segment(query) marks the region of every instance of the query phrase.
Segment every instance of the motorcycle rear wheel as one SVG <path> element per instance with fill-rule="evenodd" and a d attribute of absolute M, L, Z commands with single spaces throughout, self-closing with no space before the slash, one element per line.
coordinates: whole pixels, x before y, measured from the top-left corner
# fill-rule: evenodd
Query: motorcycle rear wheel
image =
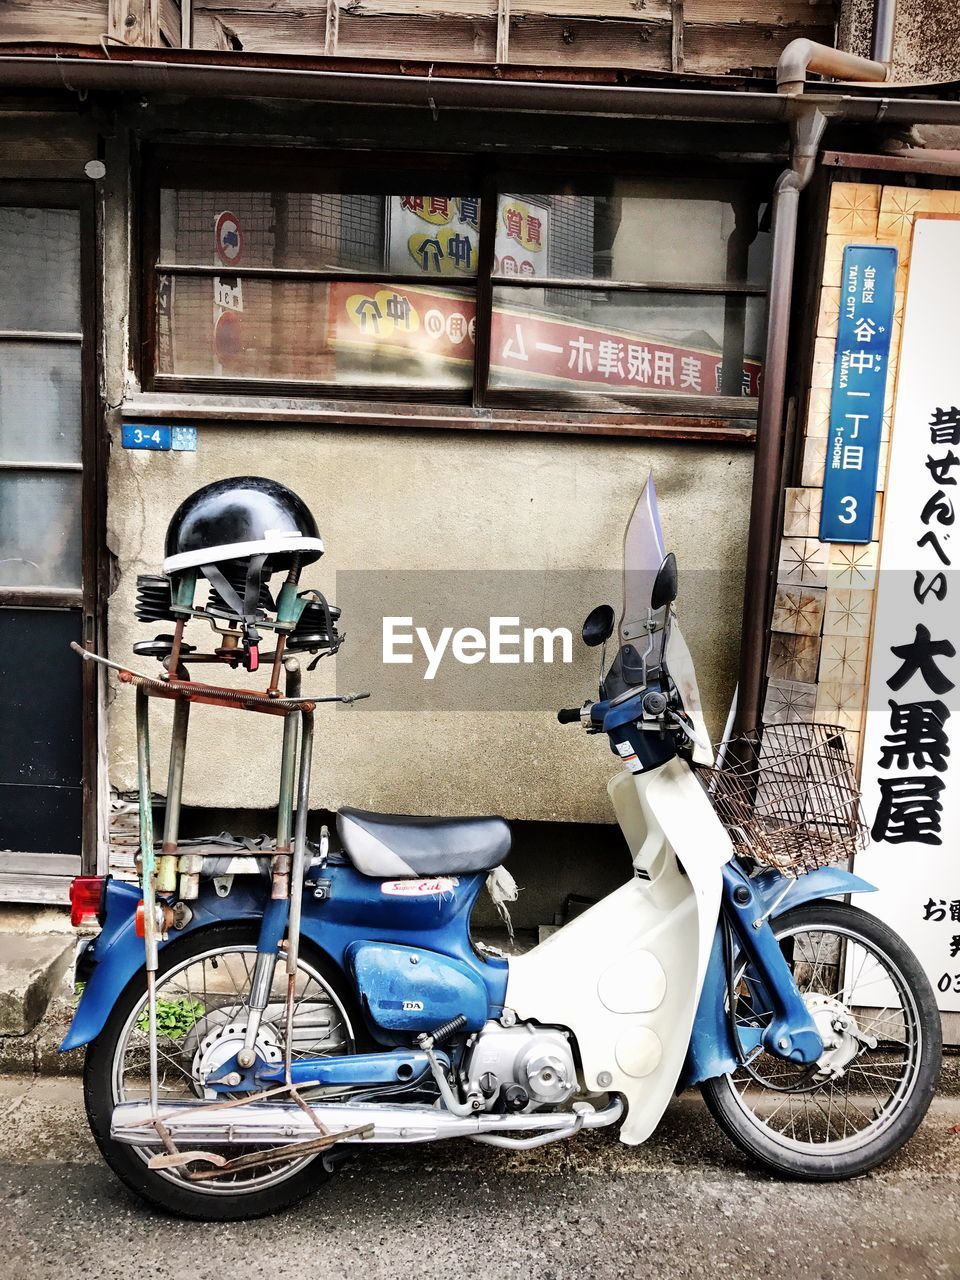
<path fill-rule="evenodd" d="M 145 986 L 143 970 L 132 979 L 116 1003 L 100 1035 L 88 1046 L 84 1068 L 84 1098 L 91 1131 L 107 1164 L 128 1188 L 152 1205 L 177 1216 L 206 1221 L 233 1221 L 260 1217 L 294 1205 L 320 1187 L 331 1174 L 319 1155 L 275 1164 L 230 1181 L 189 1182 L 179 1170 L 148 1170 L 147 1161 L 159 1148 L 139 1148 L 110 1139 L 110 1121 L 116 1103 L 149 1095 L 146 1075 Z M 228 1019 L 241 1022 L 245 1012 L 243 978 L 251 973 L 258 933 L 253 921 L 216 924 L 172 942 L 160 951 L 157 979 L 158 1012 L 160 1017 L 161 1112 L 164 1101 L 189 1099 L 199 1093 L 188 1068 L 210 1031 Z M 338 1053 L 352 1053 L 362 1032 L 359 1012 L 340 972 L 315 950 L 302 943 L 297 981 L 299 1001 L 294 1020 L 294 1042 L 301 1052 L 323 1053 L 302 1030 L 312 1011 L 329 1006 L 326 1037 L 336 1039 Z M 279 962 L 267 1014 L 268 1036 L 275 1040 L 278 1029 L 282 1049 L 283 1019 L 273 1017 L 279 1028 L 270 1027 L 269 1013 L 285 989 L 285 970 Z"/>
<path fill-rule="evenodd" d="M 818 1182 L 858 1177 L 885 1161 L 909 1140 L 926 1114 L 935 1089 L 941 1061 L 941 1019 L 932 987 L 914 954 L 894 931 L 866 911 L 838 903 L 816 902 L 787 913 L 771 925 L 821 1033 L 838 1047 L 826 1050 L 820 1063 L 838 1074 L 792 1064 L 763 1051 L 733 1073 L 703 1082 L 700 1089 L 711 1113 L 728 1137 L 744 1152 L 770 1170 L 793 1179 Z M 758 1030 L 769 1016 L 748 965 L 735 971 L 737 1024 L 743 1039 L 756 1042 Z M 877 1044 L 864 1043 L 851 1059 L 852 1042 L 834 1030 L 852 1016 L 855 1033 Z"/>

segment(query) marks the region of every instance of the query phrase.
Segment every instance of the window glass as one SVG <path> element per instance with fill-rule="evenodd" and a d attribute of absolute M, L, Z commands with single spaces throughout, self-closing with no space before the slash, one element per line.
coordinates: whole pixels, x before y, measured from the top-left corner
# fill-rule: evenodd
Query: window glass
<path fill-rule="evenodd" d="M 288 191 L 258 192 L 166 189 L 161 192 L 160 261 L 166 265 L 213 265 L 235 270 L 266 268 L 309 270 L 388 271 L 392 274 L 466 278 L 476 276 L 479 229 L 479 199 L 464 195 L 397 195 L 339 191 L 325 193 Z"/>
<path fill-rule="evenodd" d="M 491 335 L 490 386 L 496 388 L 537 388 L 580 391 L 648 392 L 702 396 L 758 394 L 766 299 L 735 295 L 631 292 L 598 290 L 495 287 Z"/>
<path fill-rule="evenodd" d="M 0 343 L 0 461 L 74 462 L 80 460 L 81 386 L 80 345 L 75 344 L 44 342 L 27 343 L 17 341 Z"/>
<path fill-rule="evenodd" d="M 312 382 L 337 385 L 391 388 L 404 385 L 448 390 L 471 386 L 475 338 L 475 303 L 473 292 L 428 284 L 423 287 L 374 282 L 217 278 L 180 275 L 161 277 L 158 346 L 159 372 L 179 375 Z"/>
<path fill-rule="evenodd" d="M 738 184 L 708 179 L 697 181 L 611 178 L 589 193 L 559 190 L 546 194 L 501 196 L 498 212 L 497 260 L 499 274 L 605 279 L 650 283 L 765 284 L 769 270 L 770 232 L 764 228 L 765 204 Z"/>
<path fill-rule="evenodd" d="M 0 329 L 52 332 L 79 332 L 80 326 L 79 254 L 79 214 L 77 210 L 20 208 L 2 207 L 0 211 L 0 262 L 4 263 L 0 277 Z"/>
<path fill-rule="evenodd" d="M 0 586 L 20 587 L 79 588 L 81 584 L 81 544 L 80 521 L 81 480 L 80 473 L 0 472 Z"/>

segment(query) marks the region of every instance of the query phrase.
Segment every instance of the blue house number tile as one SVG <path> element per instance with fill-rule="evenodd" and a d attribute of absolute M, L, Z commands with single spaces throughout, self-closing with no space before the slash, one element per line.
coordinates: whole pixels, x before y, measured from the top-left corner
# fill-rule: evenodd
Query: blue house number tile
<path fill-rule="evenodd" d="M 171 426 L 151 424 L 122 424 L 122 446 L 126 449 L 141 449 L 157 451 L 197 451 L 197 428 L 193 426 Z"/>
<path fill-rule="evenodd" d="M 171 429 L 166 426 L 159 426 L 152 424 L 122 424 L 122 446 L 127 449 L 169 450 L 171 446 Z"/>

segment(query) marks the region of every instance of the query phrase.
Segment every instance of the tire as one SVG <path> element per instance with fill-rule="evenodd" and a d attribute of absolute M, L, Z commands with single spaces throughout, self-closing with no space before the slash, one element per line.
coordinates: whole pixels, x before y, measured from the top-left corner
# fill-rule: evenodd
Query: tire
<path fill-rule="evenodd" d="M 117 1001 L 102 1031 L 87 1048 L 83 1078 L 86 1112 L 94 1138 L 107 1164 L 128 1188 L 151 1205 L 179 1217 L 208 1221 L 230 1221 L 256 1218 L 292 1206 L 319 1188 L 332 1175 L 322 1156 L 292 1162 L 289 1170 L 272 1183 L 245 1191 L 217 1189 L 214 1183 L 192 1184 L 175 1174 L 149 1170 L 141 1150 L 110 1138 L 111 1115 L 118 1097 L 117 1056 L 129 1042 L 131 1021 L 144 1000 L 145 979 L 143 969 L 129 983 Z M 158 997 L 163 993 L 163 978 L 204 956 L 256 949 L 257 925 L 251 922 L 232 922 L 197 930 L 161 949 L 157 975 Z M 354 1052 L 361 1025 L 359 1013 L 341 971 L 307 943 L 301 944 L 301 970 L 322 984 L 346 1021 L 346 1052 Z"/>
<path fill-rule="evenodd" d="M 798 977 L 798 985 L 816 990 L 819 958 L 804 968 L 804 932 L 837 933 L 846 940 L 832 972 L 841 972 L 840 954 L 848 957 L 844 978 L 836 990 L 845 996 L 854 957 L 871 952 L 893 967 L 882 991 L 893 991 L 901 1002 L 904 1049 L 893 1049 L 893 1056 L 904 1060 L 902 1081 L 898 1083 L 888 1062 L 868 1055 L 902 1043 L 894 1038 L 901 1023 L 883 1009 L 874 1018 L 875 1029 L 888 1028 L 890 1040 L 878 1036 L 877 1049 L 861 1048 L 839 1078 L 818 1084 L 809 1080 L 791 1089 L 791 1069 L 797 1077 L 814 1069 L 796 1068 L 764 1053 L 734 1073 L 703 1082 L 700 1091 L 719 1126 L 740 1149 L 764 1167 L 790 1178 L 817 1183 L 858 1177 L 884 1162 L 911 1138 L 928 1110 L 937 1082 L 941 1058 L 940 1018 L 934 993 L 916 957 L 897 934 L 867 911 L 823 900 L 791 911 L 771 923 L 774 933 Z M 844 1107 L 850 1103 L 850 1090 L 863 1082 L 873 1097 L 854 1106 L 868 1122 L 859 1136 L 846 1137 L 847 1111 L 834 1117 L 832 1104 L 846 1077 Z M 798 1138 L 795 1119 L 792 1136 L 774 1131 L 779 1094 L 785 1095 L 778 1103 L 792 1114 L 796 1100 L 807 1114 L 808 1141 Z M 751 1026 L 751 1005 L 750 969 L 737 973 L 737 1025 Z M 753 1064 L 763 1062 L 776 1065 L 786 1076 L 786 1083 L 777 1083 L 776 1075 L 765 1077 Z M 859 1009 L 864 1031 L 870 1031 L 871 1009 L 851 1003 L 850 1008 Z M 751 1111 L 747 1096 L 768 1107 L 766 1121 Z M 892 1091 L 885 1104 L 876 1089 Z M 814 1140 L 814 1127 L 826 1138 Z M 754 1015 L 752 1026 L 763 1025 Z"/>

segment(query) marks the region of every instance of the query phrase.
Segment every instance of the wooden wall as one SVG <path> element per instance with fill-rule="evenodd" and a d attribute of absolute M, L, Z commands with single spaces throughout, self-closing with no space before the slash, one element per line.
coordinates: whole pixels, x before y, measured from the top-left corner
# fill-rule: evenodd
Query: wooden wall
<path fill-rule="evenodd" d="M 193 0 L 193 46 L 198 48 L 302 55 L 333 55 L 354 58 L 684 71 L 719 74 L 770 72 L 785 44 L 799 35 L 833 44 L 838 0 L 591 0 Z M 180 0 L 5 0 L 0 6 L 0 43 L 47 42 L 97 44 L 103 35 L 135 45 L 180 45 Z"/>

